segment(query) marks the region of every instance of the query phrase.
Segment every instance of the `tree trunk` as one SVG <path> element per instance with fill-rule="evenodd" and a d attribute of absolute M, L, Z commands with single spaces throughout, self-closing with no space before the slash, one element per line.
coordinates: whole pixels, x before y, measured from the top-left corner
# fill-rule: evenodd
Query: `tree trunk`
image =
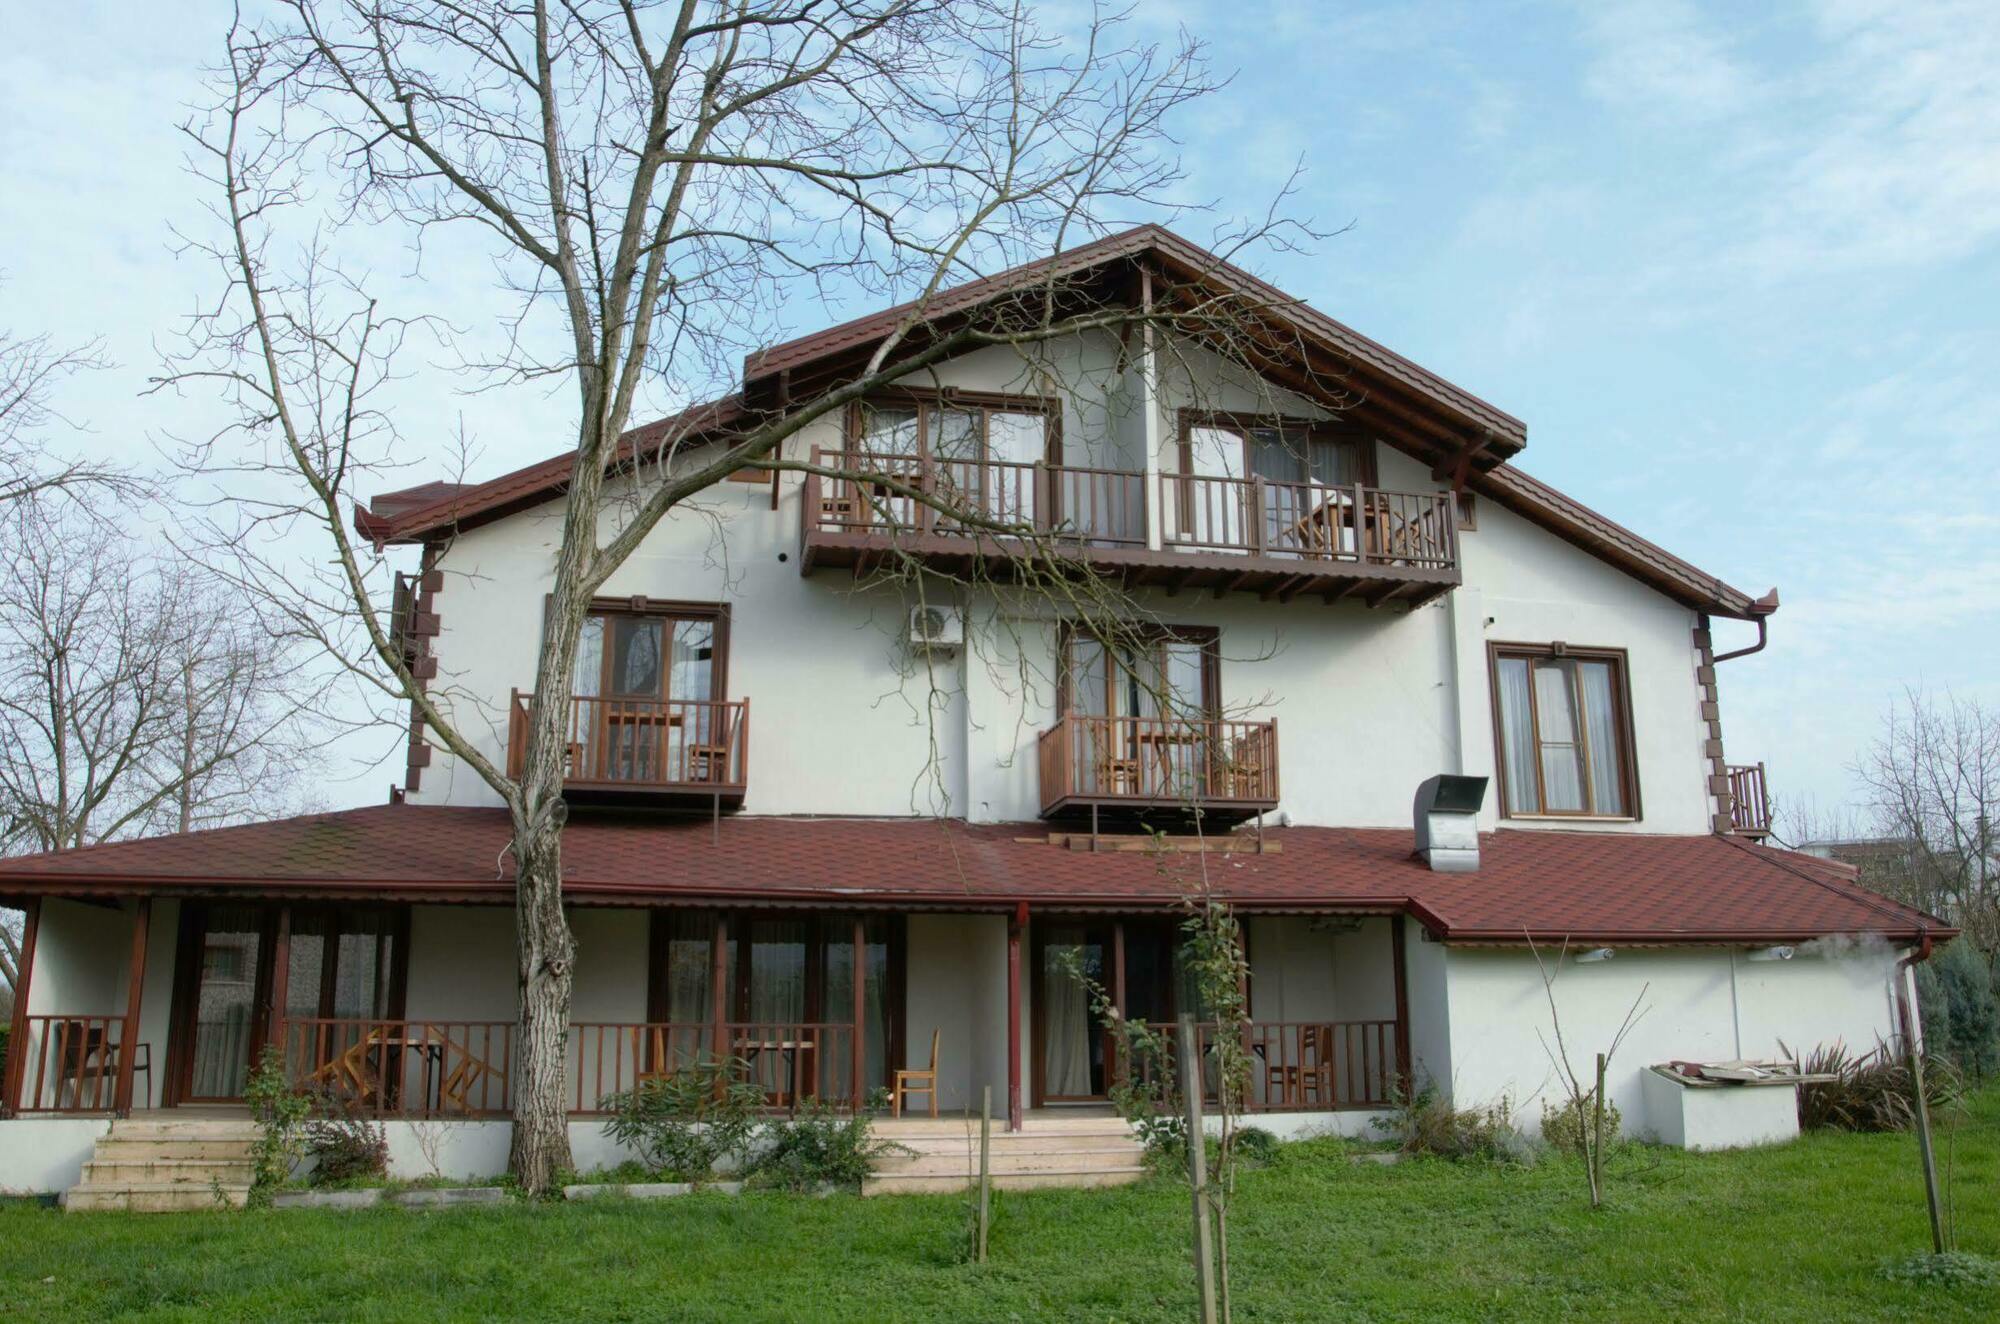
<path fill-rule="evenodd" d="M 509 1166 L 527 1195 L 537 1196 L 548 1190 L 556 1174 L 573 1166 L 567 1130 L 566 1041 L 571 1006 L 574 945 L 561 899 L 560 814 L 555 822 L 516 823 L 514 848 L 517 865 L 516 911 L 519 970 L 519 1023 L 512 1070 L 513 1130 Z"/>

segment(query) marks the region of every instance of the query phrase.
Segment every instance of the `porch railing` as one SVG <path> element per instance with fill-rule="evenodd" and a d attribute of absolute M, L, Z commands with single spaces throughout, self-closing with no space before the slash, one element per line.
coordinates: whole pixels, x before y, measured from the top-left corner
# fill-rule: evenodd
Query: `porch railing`
<path fill-rule="evenodd" d="M 1015 528 L 1095 546 L 1147 546 L 1150 497 L 1144 472 L 1012 461 L 959 460 L 894 453 L 815 450 L 812 463 L 882 476 L 882 480 L 808 475 L 803 516 L 807 532 L 1007 537 Z M 1187 473 L 1159 473 L 1157 494 L 1168 550 L 1235 553 L 1394 568 L 1448 569 L 1458 564 L 1455 499 L 1450 492 L 1398 492 L 1358 484 L 1341 486 Z"/>
<path fill-rule="evenodd" d="M 25 1016 L 21 1041 L 7 1043 L 6 1080 L 15 1093 L 14 1111 L 23 1114 L 99 1114 L 121 1110 L 129 1104 L 119 1098 L 120 1055 L 130 1038 L 125 1015 L 36 1014 Z"/>
<path fill-rule="evenodd" d="M 513 1022 L 308 1018 L 289 1018 L 281 1025 L 279 1038 L 292 1085 L 323 1095 L 329 1101 L 365 1115 L 422 1118 L 499 1116 L 509 1111 L 514 1027 Z"/>
<path fill-rule="evenodd" d="M 573 696 L 570 701 L 564 772 L 566 784 L 634 790 L 683 790 L 741 794 L 747 783 L 748 700 L 663 700 Z M 522 775 L 534 694 L 515 691 L 510 700 L 508 765 L 510 776 Z"/>
<path fill-rule="evenodd" d="M 1753 765 L 1733 765 L 1726 768 L 1731 804 L 1732 825 L 1736 833 L 1756 837 L 1768 836 L 1773 829 L 1765 768 L 1761 762 Z"/>
<path fill-rule="evenodd" d="M 1397 1020 L 1389 1020 L 1251 1022 L 1240 1028 L 1250 1071 L 1245 1108 L 1251 1112 L 1312 1111 L 1387 1108 L 1403 1070 Z M 1220 1028 L 1212 1022 L 1197 1025 L 1197 1046 L 1204 1065 L 1203 1097 L 1211 1104 L 1217 1102 L 1218 1077 L 1212 1048 Z M 1162 1068 L 1172 1072 L 1171 1061 Z"/>
<path fill-rule="evenodd" d="M 1276 720 L 1105 717 L 1071 713 L 1038 738 L 1042 811 L 1046 813 L 1069 800 L 1208 804 L 1225 802 L 1274 803 L 1279 799 Z"/>

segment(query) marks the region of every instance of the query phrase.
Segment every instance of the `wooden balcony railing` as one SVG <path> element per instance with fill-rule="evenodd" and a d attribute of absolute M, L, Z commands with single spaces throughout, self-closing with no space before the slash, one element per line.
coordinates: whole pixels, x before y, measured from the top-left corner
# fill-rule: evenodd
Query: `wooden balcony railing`
<path fill-rule="evenodd" d="M 807 532 L 871 535 L 923 534 L 1004 538 L 1013 533 L 1044 535 L 1098 547 L 1146 547 L 1148 538 L 1148 496 L 1144 473 L 1022 462 L 955 460 L 887 453 L 814 451 L 812 462 L 881 474 L 887 482 L 808 476 L 804 510 Z M 1158 479 L 1167 551 L 1243 554 L 1384 569 L 1450 570 L 1458 564 L 1454 498 L 1450 492 L 1394 492 L 1359 485 L 1339 486 L 1163 472 Z M 935 497 L 949 512 L 928 505 L 917 493 Z"/>
<path fill-rule="evenodd" d="M 1450 568 L 1457 562 L 1456 529 L 1452 494 L 1394 492 L 1354 485 L 1350 487 L 1189 474 L 1161 474 L 1163 506 L 1170 519 L 1168 542 L 1184 548 L 1388 567 Z"/>
<path fill-rule="evenodd" d="M 571 699 L 565 756 L 565 783 L 571 787 L 602 790 L 695 792 L 740 798 L 747 785 L 748 701 L 622 699 L 576 696 Z M 510 776 L 519 776 L 524 768 L 528 728 L 534 697 L 515 690 L 510 701 L 508 764 Z"/>
<path fill-rule="evenodd" d="M 1276 720 L 1105 717 L 1070 713 L 1038 738 L 1042 812 L 1046 815 L 1071 806 L 1126 803 L 1164 808 L 1233 805 L 1255 808 L 1275 805 L 1279 796 Z"/>
<path fill-rule="evenodd" d="M 131 1101 L 119 1096 L 122 1045 L 133 1041 L 125 1015 L 38 1014 L 25 1016 L 21 1041 L 7 1044 L 6 1076 L 13 1112 L 73 1115 L 127 1111 Z"/>
<path fill-rule="evenodd" d="M 1248 1111 L 1262 1112 L 1384 1108 L 1389 1106 L 1402 1071 L 1402 1031 L 1397 1020 L 1249 1022 L 1239 1028 L 1250 1067 L 1246 1105 Z M 1204 1098 L 1214 1103 L 1218 1084 L 1212 1048 L 1219 1026 L 1211 1022 L 1197 1025 L 1197 1046 L 1204 1063 Z"/>
<path fill-rule="evenodd" d="M 1769 836 L 1772 830 L 1772 817 L 1764 764 L 1758 763 L 1751 765 L 1731 765 L 1726 768 L 1730 796 L 1733 828 L 1736 833 L 1759 838 Z"/>
<path fill-rule="evenodd" d="M 473 1118 L 505 1115 L 509 1109 L 514 1023 L 496 1021 L 450 1021 L 335 1018 L 289 1018 L 281 1024 L 278 1038 L 293 1086 L 313 1092 L 331 1104 L 363 1115 L 408 1118 Z"/>

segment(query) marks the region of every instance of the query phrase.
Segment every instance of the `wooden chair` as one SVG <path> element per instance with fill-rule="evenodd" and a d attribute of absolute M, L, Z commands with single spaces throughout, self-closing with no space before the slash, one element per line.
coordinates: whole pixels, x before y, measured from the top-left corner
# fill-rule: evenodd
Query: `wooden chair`
<path fill-rule="evenodd" d="M 913 1093 L 927 1094 L 929 1099 L 929 1117 L 938 1117 L 937 1082 L 937 1070 L 940 1032 L 934 1028 L 928 1068 L 919 1069 L 896 1069 L 892 1092 L 892 1115 L 901 1117 L 906 1096 Z"/>
<path fill-rule="evenodd" d="M 323 1064 L 310 1076 L 310 1083 L 322 1087 L 336 1099 L 364 1106 L 371 1101 L 384 1102 L 383 1079 L 374 1068 L 386 1058 L 392 1026 L 377 1026 L 359 1037 L 352 1045 Z"/>
<path fill-rule="evenodd" d="M 1278 1106 L 1298 1106 L 1311 1101 L 1331 1105 L 1333 1094 L 1333 1027 L 1326 1025 L 1302 1027 L 1298 1039 L 1298 1062 L 1269 1064 L 1266 1069 L 1266 1104 Z M 1276 1099 L 1270 1097 L 1275 1089 Z"/>
<path fill-rule="evenodd" d="M 496 1105 L 505 1106 L 508 1086 L 504 1074 L 435 1027 L 426 1027 L 425 1035 L 427 1043 L 436 1047 L 443 1061 L 437 1092 L 439 1109 L 468 1114 L 487 1110 Z M 497 1082 L 497 1100 L 483 1084 L 487 1079 Z M 474 1087 L 480 1087 L 477 1106 L 472 1097 Z"/>

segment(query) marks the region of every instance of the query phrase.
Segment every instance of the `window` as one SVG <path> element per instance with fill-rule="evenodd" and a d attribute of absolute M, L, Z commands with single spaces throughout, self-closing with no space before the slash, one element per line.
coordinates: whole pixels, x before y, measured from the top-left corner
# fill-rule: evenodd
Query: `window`
<path fill-rule="evenodd" d="M 1082 630 L 1067 630 L 1064 645 L 1065 666 L 1059 698 L 1064 711 L 1099 717 L 1196 719 L 1215 715 L 1219 709 L 1217 634 L 1211 629 L 1168 628 L 1110 642 Z"/>
<path fill-rule="evenodd" d="M 1180 536 L 1201 546 L 1229 549 L 1257 546 L 1276 553 L 1301 551 L 1299 522 L 1327 498 L 1313 490 L 1375 483 L 1373 441 L 1341 424 L 1290 418 L 1183 411 L 1181 415 L 1179 510 Z M 1264 479 L 1261 508 L 1252 499 L 1250 485 L 1250 479 Z"/>
<path fill-rule="evenodd" d="M 1633 764 L 1629 705 L 1622 652 L 1553 646 L 1496 645 L 1491 649 L 1503 815 L 1519 816 L 1637 817 L 1636 777 Z"/>
<path fill-rule="evenodd" d="M 1055 402 L 1033 397 L 988 396 L 949 392 L 933 395 L 899 394 L 870 399 L 856 406 L 849 428 L 850 450 L 859 467 L 892 475 L 930 475 L 935 487 L 987 518 L 1005 522 L 1032 522 L 1038 507 L 1033 465 L 1058 458 L 1057 413 Z M 911 503 L 877 497 L 889 507 L 883 513 L 894 523 L 923 523 L 924 511 L 900 508 Z"/>

